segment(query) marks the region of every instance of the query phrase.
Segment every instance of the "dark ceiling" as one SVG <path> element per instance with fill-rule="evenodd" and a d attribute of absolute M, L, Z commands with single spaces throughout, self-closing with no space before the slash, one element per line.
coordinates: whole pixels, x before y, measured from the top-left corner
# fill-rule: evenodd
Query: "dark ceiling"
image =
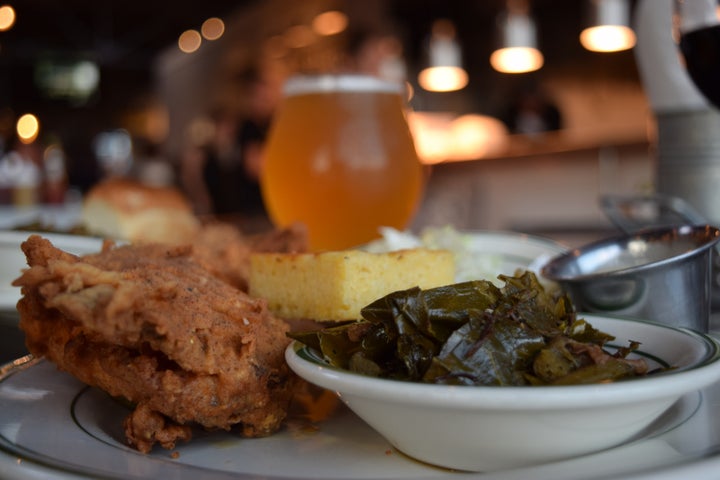
<path fill-rule="evenodd" d="M 21 63 L 32 62 L 41 56 L 54 55 L 59 57 L 85 55 L 102 65 L 120 68 L 148 68 L 158 51 L 173 43 L 181 32 L 189 28 L 199 28 L 201 20 L 213 16 L 221 17 L 251 1 L 175 0 L 171 2 L 157 2 L 150 0 L 105 0 L 99 1 L 77 0 L 34 0 L 14 2 L 18 20 L 14 28 L 0 34 L 3 60 Z"/>
<path fill-rule="evenodd" d="M 105 0 L 99 1 L 77 0 L 24 0 L 10 2 L 16 10 L 17 20 L 13 28 L 0 34 L 0 114 L 11 112 L 15 115 L 28 111 L 41 112 L 55 123 L 71 117 L 77 120 L 79 128 L 100 128 L 105 121 L 109 124 L 104 128 L 116 127 L 107 119 L 153 89 L 153 63 L 159 53 L 176 42 L 180 33 L 189 28 L 198 29 L 203 20 L 212 16 L 224 17 L 234 10 L 252 2 L 248 0 L 225 1 L 209 0 L 174 0 L 170 3 L 147 0 Z M 38 66 L 42 64 L 64 65 L 79 60 L 91 60 L 100 67 L 100 89 L 91 97 L 80 100 L 49 96 L 37 86 Z M 7 130 L 3 122 L 0 127 Z"/>
<path fill-rule="evenodd" d="M 50 110 L 56 118 L 66 116 L 69 108 L 91 110 L 98 115 L 107 115 L 129 105 L 133 98 L 153 89 L 152 64 L 158 53 L 175 43 L 179 34 L 189 28 L 199 28 L 203 19 L 213 16 L 225 17 L 244 7 L 262 4 L 262 0 L 175 0 L 171 2 L 158 2 L 150 0 L 24 0 L 11 2 L 17 11 L 17 24 L 10 30 L 0 34 L 0 110 Z M 385 8 L 392 24 L 404 39 L 408 60 L 416 66 L 421 60 L 423 42 L 434 20 L 443 17 L 454 21 L 462 44 L 473 91 L 485 92 L 533 77 L 509 78 L 491 70 L 487 62 L 493 47 L 496 17 L 504 5 L 504 0 L 374 0 Z M 545 55 L 546 65 L 537 75 L 542 76 L 554 71 L 570 71 L 574 74 L 637 77 L 632 52 L 607 55 L 583 51 L 577 39 L 583 24 L 586 2 L 575 0 L 531 0 L 532 12 L 537 22 L 540 47 Z M 86 59 L 96 62 L 101 69 L 99 94 L 81 104 L 70 104 L 43 96 L 34 85 L 35 67 L 40 59 L 58 61 Z M 358 8 L 358 3 L 367 0 L 336 0 Z"/>
<path fill-rule="evenodd" d="M 153 63 L 159 53 L 176 43 L 179 34 L 189 28 L 199 28 L 202 21 L 212 16 L 226 18 L 246 8 L 263 6 L 266 15 L 274 15 L 264 0 L 174 0 L 170 3 L 146 0 L 10 0 L 17 13 L 17 22 L 11 30 L 0 33 L 0 136 L 7 138 L 12 132 L 12 118 L 27 111 L 37 112 L 63 141 L 70 161 L 82 166 L 76 169 L 89 178 L 75 181 L 80 185 L 91 182 L 93 177 L 86 169 L 94 164 L 90 150 L 91 139 L 100 131 L 118 127 L 117 116 L 140 98 L 150 96 L 154 89 Z M 586 2 L 577 0 L 529 0 L 538 26 L 539 45 L 545 56 L 545 67 L 536 74 L 517 76 L 498 74 L 489 67 L 488 59 L 494 45 L 497 16 L 505 4 L 505 0 L 325 0 L 347 6 L 349 11 L 357 12 L 372 4 L 385 9 L 391 25 L 403 39 L 411 78 L 422 61 L 423 44 L 434 20 L 444 17 L 453 21 L 464 50 L 464 59 L 471 78 L 470 85 L 457 96 L 441 94 L 446 105 L 486 111 L 493 106 L 481 102 L 501 102 L 510 97 L 517 84 L 561 72 L 598 78 L 611 76 L 636 79 L 637 75 L 632 51 L 609 55 L 588 53 L 581 48 L 577 39 L 583 24 Z M 47 96 L 37 85 L 37 65 L 42 62 L 69 62 L 90 59 L 100 67 L 100 86 L 93 95 L 80 101 Z M 294 8 L 300 8 L 298 3 L 289 3 Z"/>
<path fill-rule="evenodd" d="M 189 28 L 199 28 L 200 21 L 211 16 L 225 17 L 231 12 L 262 0 L 175 0 L 171 2 L 155 2 L 151 0 L 107 0 L 99 1 L 77 0 L 30 0 L 16 3 L 18 22 L 12 30 L 0 33 L 0 68 L 30 68 L 38 59 L 51 57 L 59 59 L 83 57 L 93 60 L 104 68 L 119 71 L 147 70 L 158 52 L 175 42 L 180 32 Z M 465 49 L 466 59 L 470 65 L 486 65 L 494 37 L 494 21 L 504 2 L 500 0 L 389 0 L 384 3 L 392 21 L 405 37 L 408 56 L 418 58 L 423 40 L 434 20 L 443 17 L 453 20 Z M 549 67 L 564 65 L 576 60 L 586 68 L 591 68 L 591 55 L 581 49 L 576 39 L 583 25 L 586 2 L 575 0 L 531 0 L 532 12 L 539 26 L 539 39 Z"/>
<path fill-rule="evenodd" d="M 199 27 L 202 20 L 211 16 L 225 17 L 231 12 L 262 0 L 175 0 L 171 2 L 155 2 L 151 0 L 107 0 L 99 1 L 77 0 L 33 0 L 15 2 L 18 21 L 12 30 L 0 33 L 0 68 L 7 70 L 31 69 L 39 58 L 70 59 L 85 58 L 95 61 L 104 69 L 125 77 L 135 76 L 143 81 L 158 52 L 174 43 L 182 30 Z M 469 68 L 487 68 L 487 59 L 493 46 L 495 19 L 504 4 L 503 0 L 392 0 L 384 3 L 393 23 L 405 38 L 408 56 L 413 59 L 420 57 L 423 40 L 434 20 L 442 16 L 455 22 Z M 614 62 L 598 62 L 597 56 L 583 51 L 577 41 L 577 36 L 582 28 L 585 14 L 585 2 L 576 0 L 531 0 L 532 12 L 537 21 L 539 40 L 550 69 L 574 63 L 587 70 L 598 64 L 604 71 L 616 64 L 622 74 L 627 74 L 628 62 L 617 62 L 617 57 L 632 57 L 624 54 L 615 55 Z M 18 86 L 1 84 L 0 102 L 8 103 L 9 89 Z"/>

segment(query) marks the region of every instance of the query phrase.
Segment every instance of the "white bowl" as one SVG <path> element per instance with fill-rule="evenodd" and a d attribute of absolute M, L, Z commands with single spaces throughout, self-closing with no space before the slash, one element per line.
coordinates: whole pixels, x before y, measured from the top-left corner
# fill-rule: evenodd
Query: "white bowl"
<path fill-rule="evenodd" d="M 337 393 L 344 403 L 399 450 L 418 460 L 442 467 L 472 471 L 488 471 L 526 466 L 578 456 L 616 446 L 639 436 L 664 412 L 684 395 L 701 389 L 720 379 L 720 345 L 708 336 L 689 330 L 629 319 L 581 315 L 595 327 L 616 337 L 614 344 L 626 345 L 628 340 L 636 340 L 642 343 L 637 355 L 645 356 L 652 369 L 665 363 L 675 368 L 662 373 L 609 384 L 565 386 L 491 387 L 447 386 L 379 379 L 349 372 L 330 366 L 313 351 L 297 341 L 286 349 L 286 360 L 293 371 L 309 382 Z"/>
<path fill-rule="evenodd" d="M 10 285 L 18 277 L 23 269 L 27 268 L 26 256 L 21 249 L 21 244 L 31 235 L 36 233 L 51 241 L 53 245 L 62 250 L 73 254 L 80 255 L 100 252 L 103 240 L 99 238 L 76 235 L 21 231 L 0 231 L 0 310 L 14 310 L 17 302 L 21 296 L 20 288 Z"/>

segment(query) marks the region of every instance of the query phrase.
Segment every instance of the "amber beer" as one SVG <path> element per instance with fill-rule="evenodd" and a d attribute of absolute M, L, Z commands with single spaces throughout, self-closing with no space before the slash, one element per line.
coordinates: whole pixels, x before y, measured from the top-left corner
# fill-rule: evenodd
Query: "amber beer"
<path fill-rule="evenodd" d="M 270 131 L 261 181 L 265 203 L 275 225 L 284 226 L 296 221 L 304 222 L 308 228 L 311 247 L 314 251 L 351 248 L 378 237 L 379 226 L 389 226 L 402 229 L 408 226 L 417 208 L 423 189 L 423 169 L 418 159 L 406 120 L 401 86 L 371 77 L 353 75 L 329 76 L 300 76 L 289 79 L 284 88 L 284 98 Z"/>

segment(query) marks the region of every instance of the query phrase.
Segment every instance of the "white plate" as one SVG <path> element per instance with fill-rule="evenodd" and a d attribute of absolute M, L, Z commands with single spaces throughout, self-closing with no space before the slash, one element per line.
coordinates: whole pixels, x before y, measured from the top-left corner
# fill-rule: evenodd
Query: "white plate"
<path fill-rule="evenodd" d="M 24 231 L 0 231 L 0 310 L 14 310 L 17 302 L 21 298 L 20 288 L 12 286 L 11 282 L 16 279 L 27 265 L 26 258 L 20 247 L 21 243 L 28 238 L 31 234 L 36 233 L 51 241 L 54 245 L 62 250 L 78 255 L 99 252 L 102 246 L 102 239 L 86 236 Z"/>
<path fill-rule="evenodd" d="M 366 244 L 363 248 L 369 251 L 379 252 L 403 248 L 411 248 L 419 246 L 447 249 L 455 253 L 456 267 L 456 281 L 460 282 L 468 280 L 483 279 L 496 281 L 498 274 L 514 275 L 517 269 L 528 269 L 538 274 L 542 266 L 551 258 L 568 250 L 565 246 L 548 238 L 515 232 L 503 231 L 485 231 L 481 230 L 459 231 L 449 227 L 428 227 L 417 235 L 388 228 L 381 229 L 384 238 Z M 504 282 L 497 282 L 500 286 Z"/>
<path fill-rule="evenodd" d="M 530 468 L 479 474 L 458 473 L 427 466 L 403 456 L 340 403 L 325 420 L 315 422 L 296 413 L 288 421 L 289 427 L 274 436 L 260 439 L 243 439 L 231 432 L 197 433 L 190 443 L 177 445 L 178 457 L 173 459 L 169 451 L 157 448 L 147 456 L 124 446 L 121 422 L 129 410 L 102 392 L 85 386 L 50 363 L 25 358 L 5 367 L 0 373 L 0 477 L 26 480 L 52 477 L 65 480 L 81 478 L 142 479 L 174 478 L 178 480 L 255 479 L 423 479 L 504 480 L 532 478 L 538 480 L 621 478 L 630 479 L 668 479 L 707 478 L 720 470 L 720 416 L 715 413 L 720 406 L 720 383 L 697 393 L 686 395 L 635 441 L 600 453 Z"/>
<path fill-rule="evenodd" d="M 68 231 L 82 223 L 82 205 L 81 198 L 73 198 L 64 204 L 60 205 L 39 205 L 18 207 L 10 205 L 0 205 L 0 230 L 10 230 L 29 225 L 41 225 L 43 230 Z"/>
<path fill-rule="evenodd" d="M 528 269 L 537 273 L 544 264 L 551 258 L 564 252 L 568 249 L 561 244 L 547 238 L 520 233 L 506 232 L 477 231 L 464 233 L 467 241 L 465 252 L 459 260 L 465 260 L 471 256 L 487 256 L 488 260 L 486 278 L 493 279 L 499 274 L 513 275 L 519 269 Z M 459 274 L 463 274 L 462 266 L 459 270 Z M 469 278 L 460 278 L 464 280 Z"/>

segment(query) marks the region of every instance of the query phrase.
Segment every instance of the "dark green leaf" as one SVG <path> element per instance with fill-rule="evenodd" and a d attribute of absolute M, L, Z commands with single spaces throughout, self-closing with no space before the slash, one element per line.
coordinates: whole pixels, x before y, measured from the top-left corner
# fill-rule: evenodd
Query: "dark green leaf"
<path fill-rule="evenodd" d="M 361 310 L 362 319 L 352 323 L 310 332 L 292 333 L 291 337 L 319 351 L 332 365 L 369 375 L 396 379 L 458 385 L 545 385 L 613 381 L 643 371 L 624 357 L 638 347 L 637 341 L 611 355 L 602 348 L 613 337 L 596 329 L 584 320 L 578 318 L 569 297 L 563 291 L 547 291 L 532 272 L 519 272 L 516 276 L 499 275 L 505 286 L 499 288 L 489 281 L 473 281 L 424 290 L 416 287 L 392 293 L 369 304 Z"/>
<path fill-rule="evenodd" d="M 519 385 L 525 383 L 523 373 L 532 361 L 536 351 L 545 345 L 543 336 L 524 327 L 520 324 L 505 317 L 498 317 L 491 311 L 485 311 L 473 316 L 468 323 L 455 332 L 442 349 L 431 369 L 424 377 L 425 381 L 436 383 L 454 383 L 480 385 Z"/>

